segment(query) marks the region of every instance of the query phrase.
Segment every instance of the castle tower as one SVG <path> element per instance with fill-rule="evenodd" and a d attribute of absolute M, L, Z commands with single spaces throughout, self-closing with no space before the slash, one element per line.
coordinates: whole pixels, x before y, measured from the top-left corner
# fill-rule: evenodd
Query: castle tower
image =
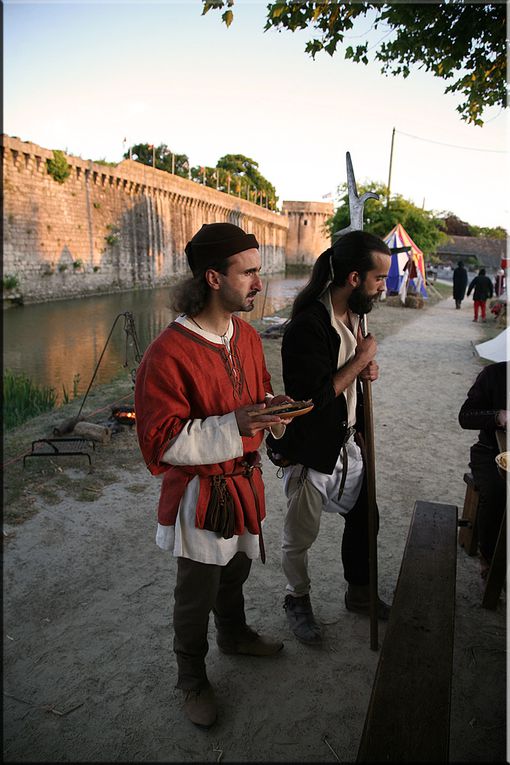
<path fill-rule="evenodd" d="M 286 265 L 313 265 L 318 256 L 331 245 L 330 235 L 325 227 L 326 220 L 333 215 L 333 202 L 328 202 L 283 201 L 282 206 L 282 214 L 287 217 L 289 225 L 286 248 Z"/>

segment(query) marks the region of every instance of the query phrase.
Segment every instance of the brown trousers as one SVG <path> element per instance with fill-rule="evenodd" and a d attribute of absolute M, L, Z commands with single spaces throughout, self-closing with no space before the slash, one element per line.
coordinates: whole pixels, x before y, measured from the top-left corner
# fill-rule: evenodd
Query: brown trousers
<path fill-rule="evenodd" d="M 244 606 L 243 585 L 248 577 L 252 562 L 243 552 L 239 552 L 224 566 L 200 563 L 180 556 L 177 563 L 177 578 L 174 593 L 174 651 L 176 655 L 178 668 L 178 677 L 177 688 L 185 690 L 198 689 L 208 684 L 205 663 L 205 657 L 209 648 L 207 638 L 209 615 L 213 610 L 216 627 L 219 633 L 226 636 L 234 634 L 246 624 Z"/>

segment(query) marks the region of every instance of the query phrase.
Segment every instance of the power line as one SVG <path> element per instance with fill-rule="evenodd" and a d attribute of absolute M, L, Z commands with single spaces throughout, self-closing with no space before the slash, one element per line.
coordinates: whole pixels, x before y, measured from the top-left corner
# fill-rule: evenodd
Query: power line
<path fill-rule="evenodd" d="M 472 151 L 486 152 L 493 153 L 501 153 L 508 154 L 509 152 L 505 150 L 499 150 L 483 149 L 472 147 L 456 145 L 433 140 L 424 138 L 397 130 L 395 131 L 399 134 L 402 135 L 426 142 L 445 146 L 453 148 L 462 149 Z"/>

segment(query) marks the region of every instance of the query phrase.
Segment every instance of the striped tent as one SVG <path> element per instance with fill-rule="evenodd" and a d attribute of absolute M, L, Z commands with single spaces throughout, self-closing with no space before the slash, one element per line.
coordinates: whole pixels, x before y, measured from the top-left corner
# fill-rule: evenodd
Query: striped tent
<path fill-rule="evenodd" d="M 392 255 L 392 260 L 386 283 L 387 294 L 400 294 L 403 303 L 405 303 L 405 297 L 408 292 L 418 293 L 427 299 L 424 259 L 423 253 L 417 246 L 399 222 L 384 239 L 390 250 L 396 250 Z M 410 248 L 409 252 L 404 251 L 404 248 Z"/>

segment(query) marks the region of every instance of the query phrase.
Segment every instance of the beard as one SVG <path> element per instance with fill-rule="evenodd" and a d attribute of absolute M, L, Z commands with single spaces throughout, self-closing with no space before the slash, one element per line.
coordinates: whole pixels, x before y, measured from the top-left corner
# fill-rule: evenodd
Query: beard
<path fill-rule="evenodd" d="M 349 298 L 348 303 L 349 309 L 355 314 L 360 315 L 369 313 L 372 309 L 375 301 L 378 299 L 379 295 L 369 296 L 363 290 L 363 284 L 354 289 Z"/>

